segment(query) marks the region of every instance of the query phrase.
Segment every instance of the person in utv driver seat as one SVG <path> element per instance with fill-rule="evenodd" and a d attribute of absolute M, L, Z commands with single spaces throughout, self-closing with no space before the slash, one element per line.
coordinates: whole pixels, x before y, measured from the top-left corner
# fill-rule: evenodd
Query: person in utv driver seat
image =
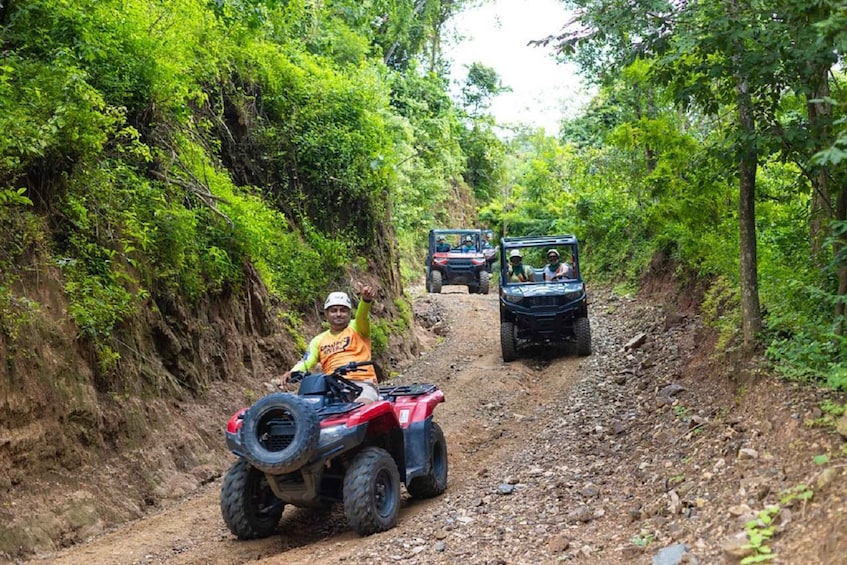
<path fill-rule="evenodd" d="M 475 251 L 476 247 L 474 242 L 470 235 L 464 237 L 464 239 L 461 247 L 461 251 L 466 253 Z"/>
<path fill-rule="evenodd" d="M 548 249 L 547 254 L 548 263 L 544 269 L 544 280 L 547 281 L 559 280 L 567 278 L 573 278 L 573 270 L 567 263 L 561 262 L 559 252 L 555 249 Z"/>
<path fill-rule="evenodd" d="M 529 266 L 522 263 L 522 256 L 519 249 L 514 249 L 510 251 L 509 258 L 508 277 L 510 282 L 535 282 L 535 277 L 533 269 Z"/>
<path fill-rule="evenodd" d="M 303 357 L 287 372 L 281 377 L 281 385 L 285 386 L 294 371 L 307 371 L 319 363 L 323 372 L 329 374 L 337 368 L 352 362 L 371 361 L 371 346 L 369 314 L 376 292 L 371 286 L 363 286 L 360 291 L 361 298 L 358 305 L 355 318 L 351 319 L 352 304 L 349 296 L 343 292 L 331 292 L 324 303 L 324 312 L 330 328 L 312 339 Z M 379 400 L 379 392 L 377 378 L 373 365 L 367 365 L 345 376 L 363 388 L 361 395 L 354 402 L 370 403 Z"/>

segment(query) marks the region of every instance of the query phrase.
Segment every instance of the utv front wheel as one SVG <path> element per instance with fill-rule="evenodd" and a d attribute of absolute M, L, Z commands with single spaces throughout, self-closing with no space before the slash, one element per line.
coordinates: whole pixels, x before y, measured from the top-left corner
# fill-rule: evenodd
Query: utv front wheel
<path fill-rule="evenodd" d="M 585 317 L 580 317 L 575 320 L 574 324 L 574 328 L 576 339 L 577 354 L 581 356 L 587 356 L 591 354 L 591 333 L 589 320 Z"/>
<path fill-rule="evenodd" d="M 478 291 L 481 294 L 488 294 L 490 289 L 490 273 L 487 271 L 480 272 L 480 277 Z"/>
<path fill-rule="evenodd" d="M 430 291 L 433 293 L 440 293 L 442 288 L 442 273 L 436 270 L 432 270 L 430 277 Z"/>
<path fill-rule="evenodd" d="M 514 323 L 510 322 L 501 322 L 500 331 L 501 350 L 504 362 L 510 362 L 517 359 L 517 348 Z"/>
<path fill-rule="evenodd" d="M 269 537 L 274 533 L 284 510 L 284 504 L 273 493 L 264 474 L 250 465 L 246 460 L 240 459 L 231 466 L 224 479 L 221 492 L 220 501 L 222 516 L 230 531 L 240 539 L 245 540 Z"/>
<path fill-rule="evenodd" d="M 344 509 L 349 524 L 360 535 L 368 535 L 395 527 L 400 506 L 400 483 L 399 472 L 394 460 L 386 450 L 376 447 L 367 447 L 355 456 L 345 474 L 343 487 Z"/>
<path fill-rule="evenodd" d="M 426 475 L 416 477 L 407 486 L 407 490 L 412 497 L 419 498 L 430 498 L 441 494 L 446 490 L 447 484 L 448 470 L 447 447 L 443 432 L 438 424 L 432 422 L 429 445 L 429 470 Z"/>

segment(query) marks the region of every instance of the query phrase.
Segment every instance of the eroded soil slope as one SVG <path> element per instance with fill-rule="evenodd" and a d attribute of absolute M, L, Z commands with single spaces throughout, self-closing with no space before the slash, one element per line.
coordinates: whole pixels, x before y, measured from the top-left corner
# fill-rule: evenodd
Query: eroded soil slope
<path fill-rule="evenodd" d="M 749 367 L 734 369 L 710 360 L 709 336 L 692 314 L 596 291 L 591 308 L 594 355 L 583 359 L 569 351 L 540 348 L 507 365 L 499 356 L 497 295 L 469 295 L 462 289 L 446 286 L 444 294 L 416 296 L 416 315 L 427 331 L 428 351 L 397 378 L 405 382 L 435 382 L 446 392 L 447 402 L 436 409 L 436 418 L 446 434 L 450 453 L 450 484 L 444 496 L 424 502 L 406 502 L 396 529 L 362 539 L 348 530 L 340 509 L 325 513 L 287 508 L 277 535 L 262 541 L 238 542 L 219 518 L 218 497 L 225 465 L 215 469 L 210 482 L 177 504 L 67 550 L 33 559 L 66 564 L 194 563 L 229 564 L 257 561 L 264 563 L 555 563 L 566 561 L 593 563 L 676 563 L 685 551 L 689 562 L 713 563 L 737 561 L 754 551 L 741 537 L 746 523 L 764 510 L 775 522 L 774 537 L 762 543 L 777 553 L 777 563 L 842 563 L 847 551 L 847 491 L 842 439 L 828 427 L 806 425 L 825 416 L 818 408 L 825 395 L 781 384 Z"/>

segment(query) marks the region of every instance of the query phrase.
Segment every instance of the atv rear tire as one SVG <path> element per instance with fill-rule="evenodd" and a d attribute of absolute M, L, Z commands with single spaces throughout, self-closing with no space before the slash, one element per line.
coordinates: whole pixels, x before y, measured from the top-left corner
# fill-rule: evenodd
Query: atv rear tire
<path fill-rule="evenodd" d="M 351 527 L 360 535 L 368 535 L 390 529 L 396 525 L 400 504 L 400 479 L 396 463 L 386 450 L 376 447 L 367 447 L 355 456 L 345 474 L 343 489 L 345 514 Z"/>
<path fill-rule="evenodd" d="M 443 432 L 438 424 L 432 422 L 429 445 L 429 469 L 426 475 L 414 478 L 406 487 L 409 494 L 416 498 L 430 498 L 441 494 L 447 489 L 448 465 L 447 446 Z"/>
<path fill-rule="evenodd" d="M 222 516 L 230 531 L 240 539 L 245 540 L 269 537 L 275 532 L 284 510 L 284 504 L 273 493 L 264 474 L 252 466 L 244 459 L 239 459 L 231 467 L 224 478 L 220 498 Z"/>
<path fill-rule="evenodd" d="M 591 333 L 589 320 L 585 317 L 580 317 L 575 320 L 574 325 L 574 329 L 576 338 L 577 354 L 581 356 L 587 356 L 591 354 Z"/>
<path fill-rule="evenodd" d="M 480 272 L 479 285 L 477 292 L 485 295 L 489 294 L 490 286 L 490 273 L 487 271 Z"/>
<path fill-rule="evenodd" d="M 442 289 L 442 273 L 436 270 L 432 270 L 430 276 L 430 282 L 429 284 L 431 293 L 440 293 Z"/>
<path fill-rule="evenodd" d="M 500 331 L 501 351 L 504 362 L 510 362 L 517 359 L 517 347 L 514 324 L 511 322 L 501 322 Z"/>
<path fill-rule="evenodd" d="M 246 459 L 259 470 L 269 474 L 284 474 L 296 470 L 309 460 L 319 440 L 320 430 L 319 418 L 316 410 L 301 397 L 286 393 L 273 393 L 262 398 L 249 408 L 245 414 L 241 430 L 241 437 Z"/>

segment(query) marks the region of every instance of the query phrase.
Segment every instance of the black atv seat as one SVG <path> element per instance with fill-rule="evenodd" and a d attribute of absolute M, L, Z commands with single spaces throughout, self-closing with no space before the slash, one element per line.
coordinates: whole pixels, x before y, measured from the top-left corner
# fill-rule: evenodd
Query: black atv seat
<path fill-rule="evenodd" d="M 299 395 L 323 395 L 328 392 L 329 388 L 326 382 L 326 377 L 322 374 L 312 374 L 304 377 L 301 382 L 298 392 Z"/>

